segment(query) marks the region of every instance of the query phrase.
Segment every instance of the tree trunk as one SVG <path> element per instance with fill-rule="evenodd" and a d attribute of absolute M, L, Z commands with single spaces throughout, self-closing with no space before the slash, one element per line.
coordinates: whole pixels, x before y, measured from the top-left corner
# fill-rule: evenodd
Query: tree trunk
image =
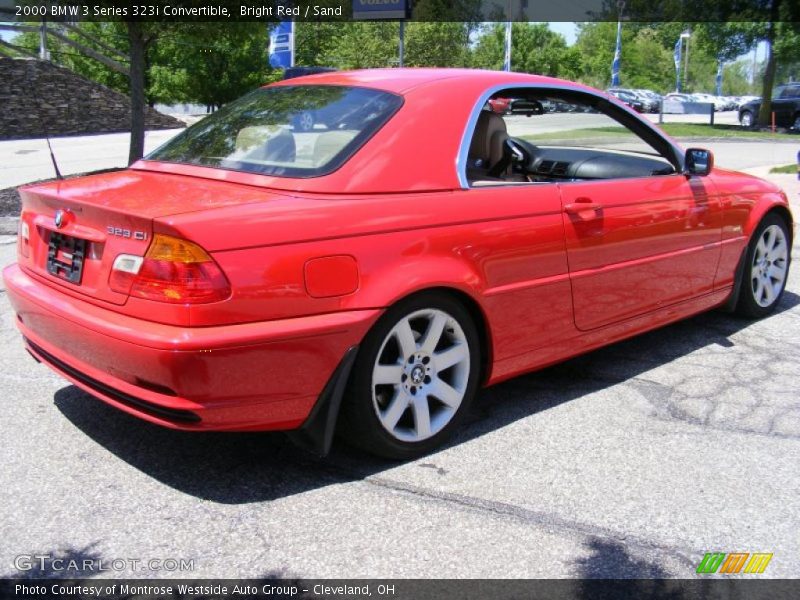
<path fill-rule="evenodd" d="M 767 26 L 766 49 L 766 65 L 762 87 L 762 99 L 758 116 L 758 127 L 768 127 L 771 122 L 772 100 L 772 91 L 774 83 L 776 68 L 776 60 L 773 46 L 775 40 L 776 18 L 778 14 L 777 10 L 780 0 L 772 0 L 771 11 L 771 19 Z"/>
<path fill-rule="evenodd" d="M 145 45 L 141 24 L 137 22 L 127 22 L 129 43 L 130 65 L 131 132 L 131 136 L 129 156 L 129 165 L 142 157 L 144 152 L 145 110 L 144 75 L 145 65 Z"/>

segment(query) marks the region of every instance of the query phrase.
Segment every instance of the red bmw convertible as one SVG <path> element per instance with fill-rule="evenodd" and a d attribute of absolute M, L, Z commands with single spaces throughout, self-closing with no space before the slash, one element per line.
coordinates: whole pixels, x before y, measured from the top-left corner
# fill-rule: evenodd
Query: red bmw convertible
<path fill-rule="evenodd" d="M 335 433 L 372 453 L 408 459 L 434 449 L 458 426 L 479 388 L 710 309 L 723 307 L 749 317 L 765 317 L 779 304 L 788 275 L 792 231 L 787 199 L 779 189 L 759 179 L 715 168 L 710 151 L 682 148 L 613 97 L 578 84 L 532 75 L 468 70 L 403 69 L 328 73 L 289 80 L 260 88 L 202 120 L 124 171 L 24 187 L 17 262 L 3 273 L 29 353 L 78 386 L 115 407 L 156 424 L 183 430 L 290 430 L 295 441 L 325 454 Z M 490 108 L 492 100 L 510 97 L 521 109 L 502 116 Z M 299 114 L 321 115 L 309 128 L 298 126 Z"/>

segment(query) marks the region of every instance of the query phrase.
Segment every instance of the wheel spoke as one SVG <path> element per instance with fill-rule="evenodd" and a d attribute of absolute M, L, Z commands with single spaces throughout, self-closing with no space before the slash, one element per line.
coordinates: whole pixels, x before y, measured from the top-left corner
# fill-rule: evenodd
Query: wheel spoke
<path fill-rule="evenodd" d="M 409 399 L 403 391 L 397 391 L 390 404 L 387 410 L 381 415 L 381 419 L 386 427 L 391 431 L 395 428 L 399 420 L 409 405 Z"/>
<path fill-rule="evenodd" d="M 765 300 L 767 305 L 772 304 L 775 298 L 775 294 L 773 285 L 770 281 L 766 281 L 763 285 L 763 289 L 765 294 Z"/>
<path fill-rule="evenodd" d="M 776 227 L 772 226 L 766 229 L 765 236 L 765 246 L 768 252 L 772 250 L 775 245 L 776 235 Z"/>
<path fill-rule="evenodd" d="M 413 331 L 407 318 L 396 325 L 396 338 L 400 347 L 402 358 L 407 359 L 416 352 L 416 344 Z"/>
<path fill-rule="evenodd" d="M 764 293 L 764 285 L 762 280 L 760 277 L 756 277 L 754 280 L 755 283 L 754 294 L 756 300 L 759 304 L 762 302 L 762 298 Z"/>
<path fill-rule="evenodd" d="M 783 239 L 779 239 L 773 248 L 768 252 L 767 257 L 770 260 L 775 261 L 783 259 L 786 257 L 786 244 Z"/>
<path fill-rule="evenodd" d="M 448 406 L 452 408 L 456 408 L 459 406 L 462 399 L 462 394 L 440 378 L 437 378 L 432 388 L 430 393 L 435 397 Z"/>
<path fill-rule="evenodd" d="M 772 280 L 779 282 L 779 283 L 783 281 L 784 277 L 784 269 L 775 265 L 773 265 L 768 268 L 767 272 L 767 276 Z"/>
<path fill-rule="evenodd" d="M 403 371 L 402 365 L 385 365 L 377 364 L 373 371 L 373 385 L 384 384 L 389 384 L 396 385 L 400 384 Z"/>
<path fill-rule="evenodd" d="M 427 331 L 420 345 L 422 351 L 428 354 L 433 354 L 433 352 L 440 340 L 447 321 L 447 319 L 445 315 L 437 311 L 430 322 Z"/>
<path fill-rule="evenodd" d="M 426 396 L 419 395 L 413 399 L 412 406 L 412 410 L 414 414 L 415 426 L 417 434 L 420 438 L 430 437 L 431 431 L 430 408 Z"/>
<path fill-rule="evenodd" d="M 762 236 L 759 240 L 756 246 L 755 258 L 754 262 L 758 262 L 763 258 L 767 251 L 765 243 L 765 238 Z"/>
<path fill-rule="evenodd" d="M 434 354 L 434 363 L 438 371 L 443 371 L 457 364 L 468 357 L 467 349 L 465 344 L 457 344 L 441 352 Z"/>

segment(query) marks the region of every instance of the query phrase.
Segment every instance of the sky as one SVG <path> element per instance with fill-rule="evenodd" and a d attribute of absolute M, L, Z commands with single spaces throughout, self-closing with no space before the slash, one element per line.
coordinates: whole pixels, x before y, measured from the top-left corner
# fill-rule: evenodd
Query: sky
<path fill-rule="evenodd" d="M 549 28 L 553 31 L 559 33 L 564 36 L 567 44 L 571 46 L 575 43 L 577 36 L 577 23 L 571 22 L 549 22 Z"/>

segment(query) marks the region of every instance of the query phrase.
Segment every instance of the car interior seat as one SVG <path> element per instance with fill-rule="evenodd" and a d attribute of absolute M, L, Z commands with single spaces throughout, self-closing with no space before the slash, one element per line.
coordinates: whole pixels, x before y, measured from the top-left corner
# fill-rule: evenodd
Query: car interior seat
<path fill-rule="evenodd" d="M 490 169 L 503 159 L 504 143 L 509 137 L 504 119 L 499 115 L 491 111 L 483 110 L 479 115 L 468 153 L 467 175 L 469 180 L 481 180 L 504 181 L 508 172 L 504 173 L 499 177 L 492 177 L 488 175 Z"/>
<path fill-rule="evenodd" d="M 293 133 L 284 127 L 266 126 L 244 127 L 237 135 L 236 142 L 236 150 L 243 153 L 242 159 L 262 162 L 279 163 L 293 163 L 296 159 L 296 145 Z"/>

